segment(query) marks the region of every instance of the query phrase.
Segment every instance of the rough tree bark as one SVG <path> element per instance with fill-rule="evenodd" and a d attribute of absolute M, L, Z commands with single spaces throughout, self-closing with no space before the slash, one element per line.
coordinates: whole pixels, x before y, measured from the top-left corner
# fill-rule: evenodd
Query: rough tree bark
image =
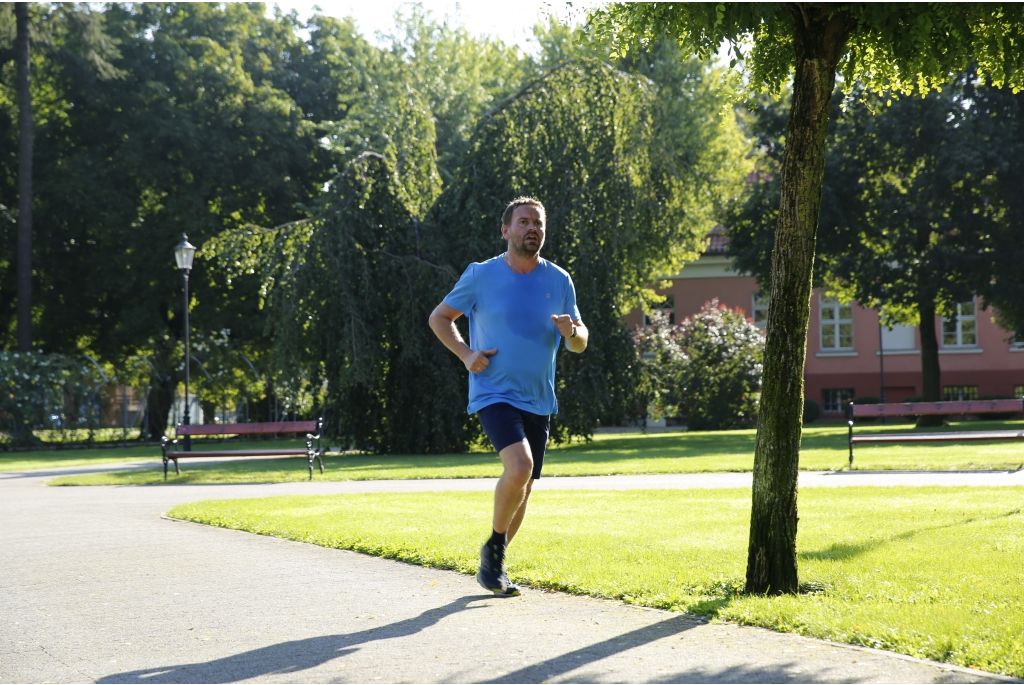
<path fill-rule="evenodd" d="M 781 203 L 772 258 L 772 278 L 762 390 L 754 464 L 751 520 L 745 592 L 760 594 L 795 593 L 798 589 L 796 545 L 797 521 L 797 478 L 802 425 L 803 379 L 814 253 L 825 158 L 825 143 L 836 68 L 854 24 L 847 14 L 824 5 L 788 4 L 787 8 L 794 25 L 795 68 L 792 101 L 781 173 Z"/>
<path fill-rule="evenodd" d="M 32 350 L 32 216 L 33 190 L 32 184 L 33 150 L 33 117 L 30 87 L 30 49 L 28 3 L 18 1 L 15 5 L 16 23 L 16 45 L 17 95 L 19 111 L 19 180 L 17 269 L 16 278 L 17 313 L 17 342 L 19 351 L 27 352 Z"/>

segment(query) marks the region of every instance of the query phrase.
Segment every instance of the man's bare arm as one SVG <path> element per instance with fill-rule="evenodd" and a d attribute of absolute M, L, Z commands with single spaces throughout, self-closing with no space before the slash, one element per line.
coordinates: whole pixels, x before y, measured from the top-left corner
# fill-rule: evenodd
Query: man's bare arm
<path fill-rule="evenodd" d="M 572 320 L 569 314 L 563 315 L 552 315 L 551 318 L 558 328 L 565 341 L 566 348 L 570 351 L 576 353 L 581 353 L 586 349 L 589 337 L 589 331 L 581 320 Z M 575 337 L 572 336 L 573 332 L 573 328 L 575 328 Z"/>
<path fill-rule="evenodd" d="M 429 325 L 437 337 L 446 347 L 460 358 L 468 370 L 473 373 L 478 373 L 486 369 L 489 364 L 489 357 L 496 353 L 498 349 L 476 351 L 472 350 L 462 337 L 454 323 L 463 313 L 442 302 L 433 311 L 429 318 Z"/>

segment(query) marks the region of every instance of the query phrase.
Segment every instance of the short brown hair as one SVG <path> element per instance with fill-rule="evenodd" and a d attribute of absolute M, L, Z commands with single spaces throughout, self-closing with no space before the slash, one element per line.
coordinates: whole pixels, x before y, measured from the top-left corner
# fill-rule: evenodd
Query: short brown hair
<path fill-rule="evenodd" d="M 533 206 L 540 210 L 540 212 L 546 216 L 546 211 L 542 203 L 538 200 L 534 198 L 526 196 L 520 196 L 509 203 L 502 215 L 502 225 L 510 225 L 511 220 L 514 213 L 515 209 L 521 206 Z"/>

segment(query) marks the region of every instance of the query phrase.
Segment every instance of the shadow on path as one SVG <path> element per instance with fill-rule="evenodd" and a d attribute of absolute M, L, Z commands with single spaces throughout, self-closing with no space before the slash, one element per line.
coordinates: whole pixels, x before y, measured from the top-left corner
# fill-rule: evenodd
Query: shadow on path
<path fill-rule="evenodd" d="M 623 634 L 523 668 L 490 681 L 494 683 L 541 683 L 614 655 L 655 641 L 667 637 L 679 634 L 702 624 L 691 617 L 677 616 L 628 633 Z M 624 681 L 636 680 L 626 672 L 623 676 Z M 587 682 L 593 682 L 591 678 L 583 678 Z"/>
<path fill-rule="evenodd" d="M 652 682 L 660 683 L 829 683 L 839 681 L 835 672 L 826 671 L 811 672 L 804 666 L 796 662 L 766 665 L 754 664 L 713 669 L 695 669 L 680 671 L 671 675 L 659 677 Z M 851 677 L 848 671 L 842 673 L 841 682 L 848 683 L 864 682 L 869 676 L 860 678 Z"/>
<path fill-rule="evenodd" d="M 448 604 L 425 612 L 413 618 L 353 633 L 314 637 L 280 643 L 206 662 L 145 669 L 113 674 L 97 679 L 97 683 L 198 683 L 235 682 L 272 674 L 297 672 L 312 668 L 355 651 L 358 646 L 369 642 L 410 636 L 436 624 L 444 618 L 460 611 L 483 607 L 469 606 L 469 602 L 486 597 L 474 595 L 460 598 Z"/>

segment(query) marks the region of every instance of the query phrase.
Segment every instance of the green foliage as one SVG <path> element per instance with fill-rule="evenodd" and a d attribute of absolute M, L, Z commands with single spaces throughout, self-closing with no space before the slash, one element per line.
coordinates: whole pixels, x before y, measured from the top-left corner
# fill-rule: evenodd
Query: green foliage
<path fill-rule="evenodd" d="M 312 298 L 284 293 L 313 283 L 303 264 L 321 264 L 296 246 L 329 234 L 334 210 L 366 224 L 355 243 L 375 260 L 362 287 L 394 309 L 401 277 L 384 264 L 388 253 L 437 273 L 434 278 L 416 273 L 405 286 L 421 301 L 408 305 L 406 327 L 445 294 L 438 273 L 459 274 L 469 260 L 493 256 L 498 242 L 475 235 L 479 216 L 493 223 L 506 201 L 526 188 L 545 197 L 552 218 L 570 227 L 552 240 L 545 255 L 569 266 L 581 291 L 588 323 L 600 336 L 585 360 L 564 360 L 563 418 L 555 436 L 586 435 L 597 417 L 614 421 L 637 414 L 635 353 L 618 315 L 632 306 L 657 299 L 651 284 L 695 252 L 725 199 L 741 187 L 743 142 L 728 110 L 728 88 L 721 73 L 679 56 L 670 42 L 619 65 L 640 77 L 591 64 L 557 70 L 515 93 L 540 67 L 513 47 L 436 22 L 419 10 L 400 20 L 389 50 L 378 49 L 359 36 L 353 23 L 317 15 L 304 27 L 294 14 L 267 17 L 260 5 L 112 4 L 99 11 L 72 5 L 35 6 L 41 39 L 49 47 L 35 54 L 37 344 L 62 352 L 89 351 L 150 392 L 152 430 L 157 436 L 183 375 L 182 340 L 187 332 L 194 343 L 192 385 L 205 408 L 248 405 L 258 418 L 272 395 L 303 412 L 318 412 L 328 376 L 327 397 L 336 404 L 357 386 L 375 399 L 346 398 L 346 406 L 369 412 L 340 421 L 354 444 L 405 451 L 464 449 L 479 430 L 463 414 L 464 397 L 439 391 L 441 429 L 408 423 L 409 439 L 394 435 L 419 388 L 380 379 L 415 378 L 437 388 L 462 387 L 461 369 L 448 386 L 412 369 L 453 365 L 399 351 L 404 339 L 397 323 L 366 327 L 350 360 L 327 342 L 331 327 L 313 344 L 319 319 L 289 319 L 317 310 Z M 12 153 L 0 158 L 0 295 L 0 331 L 9 346 L 13 322 L 13 220 L 16 135 L 12 64 L 0 72 L 0 137 Z M 295 272 L 279 273 L 265 262 L 229 258 L 227 238 L 201 250 L 191 277 L 191 302 L 182 304 L 181 277 L 171 266 L 170 251 L 184 230 L 200 246 L 218 234 L 244 234 L 249 226 L 287 226 L 252 239 L 258 249 L 285 256 Z M 523 146 L 548 151 L 559 140 L 580 157 L 552 165 Z M 378 222 L 340 197 L 359 197 L 365 181 L 369 206 L 396 211 Z M 9 48 L 10 13 L 0 6 L 0 52 Z M 365 336 L 371 331 L 396 336 L 393 343 Z M 192 331 L 183 330 L 183 306 L 189 307 Z M 445 180 L 451 197 L 434 205 Z M 379 418 L 390 425 L 379 434 L 369 427 Z M 337 357 L 326 369 L 325 348 Z"/>
<path fill-rule="evenodd" d="M 95 384 L 91 370 L 86 364 L 64 355 L 38 352 L 21 353 L 0 351 L 0 445 L 11 444 L 22 446 L 30 446 L 38 442 L 32 431 L 43 428 L 63 430 L 89 425 L 88 400 L 92 397 Z"/>
<path fill-rule="evenodd" d="M 642 400 L 637 395 L 639 375 L 635 349 L 619 317 L 627 310 L 641 303 L 654 277 L 677 268 L 684 258 L 693 257 L 713 224 L 679 189 L 687 183 L 668 164 L 679 147 L 654 120 L 658 92 L 650 82 L 616 70 L 594 60 L 580 60 L 548 73 L 480 122 L 457 180 L 442 196 L 426 221 L 433 226 L 457 229 L 449 239 L 450 261 L 457 265 L 488 258 L 502 250 L 497 219 L 508 200 L 524 193 L 541 198 L 547 207 L 548 235 L 544 255 L 567 270 L 573 278 L 583 318 L 593 333 L 585 355 L 560 354 L 557 391 L 561 408 L 552 429 L 556 439 L 588 435 L 596 420 L 613 425 L 636 414 Z"/>
<path fill-rule="evenodd" d="M 455 281 L 456 273 L 440 262 L 437 247 L 423 231 L 407 201 L 408 195 L 390 159 L 374 153 L 362 153 L 333 182 L 317 219 L 285 225 L 276 229 L 226 232 L 205 247 L 235 273 L 259 273 L 274 344 L 274 365 L 287 378 L 303 378 L 316 387 L 325 379 L 331 433 L 339 434 L 360 449 L 399 453 L 464 451 L 473 435 L 464 418 L 465 380 L 453 356 L 435 344 L 425 323 L 430 311 Z"/>
<path fill-rule="evenodd" d="M 1019 160 L 1022 141 L 1020 95 L 987 86 L 969 71 L 941 91 L 884 104 L 885 95 L 876 97 L 855 88 L 854 100 L 834 99 L 817 248 L 816 281 L 846 300 L 854 299 L 869 307 L 882 306 L 888 323 L 917 324 L 920 302 L 934 302 L 940 313 L 955 314 L 956 304 L 978 294 L 1005 302 L 1022 278 L 1014 258 L 1019 256 L 1024 233 L 1009 208 L 1018 202 Z M 730 223 L 730 249 L 740 270 L 755 274 L 764 287 L 769 281 L 777 211 L 772 199 L 778 197 L 786 106 L 763 98 L 755 106 L 751 130 L 759 142 L 756 182 L 750 184 L 744 201 L 733 211 Z"/>
<path fill-rule="evenodd" d="M 1015 3 L 880 4 L 836 3 L 828 7 L 830 15 L 840 17 L 852 29 L 837 70 L 844 84 L 862 83 L 874 92 L 891 91 L 907 94 L 941 88 L 953 73 L 965 71 L 974 63 L 991 76 L 996 86 L 1008 85 L 1016 90 L 1024 86 L 1024 55 L 1018 38 L 1024 31 L 1024 7 Z M 599 35 L 615 38 L 622 51 L 638 42 L 650 43 L 669 35 L 706 60 L 714 56 L 724 41 L 730 45 L 734 62 L 744 60 L 752 87 L 778 92 L 786 84 L 793 68 L 794 18 L 784 3 L 658 3 L 612 4 L 591 14 L 589 28 Z"/>
<path fill-rule="evenodd" d="M 234 276 L 255 275 L 260 282 L 274 343 L 275 366 L 291 377 L 305 370 L 314 386 L 321 375 L 327 382 L 327 400 L 345 437 L 361 448 L 389 452 L 463 452 L 480 429 L 465 414 L 465 371 L 421 323 L 470 261 L 484 260 L 502 249 L 497 223 L 508 199 L 527 192 L 542 198 L 548 208 L 549 235 L 545 255 L 572 273 L 586 321 L 594 334 L 586 355 L 564 355 L 559 361 L 560 413 L 554 429 L 556 439 L 587 435 L 598 420 L 616 422 L 637 414 L 640 372 L 634 347 L 620 314 L 642 301 L 654 276 L 677 268 L 683 258 L 692 256 L 713 224 L 705 197 L 689 193 L 676 161 L 684 152 L 690 155 L 693 177 L 716 165 L 719 136 L 710 135 L 684 149 L 676 137 L 680 129 L 653 123 L 658 94 L 650 82 L 591 60 L 567 64 L 535 82 L 480 121 L 454 180 L 420 222 L 418 194 L 408 189 L 411 173 L 392 157 L 363 153 L 333 181 L 316 220 L 289 224 L 270 231 L 227 232 L 203 249 Z M 429 151 L 430 138 L 408 138 Z"/>
<path fill-rule="evenodd" d="M 451 25 L 448 21 L 439 24 L 420 5 L 411 5 L 407 16 L 400 11 L 396 16 L 396 31 L 389 36 L 391 43 L 390 56 L 406 64 L 412 88 L 425 101 L 436 130 L 437 170 L 445 185 L 451 184 L 467 150 L 477 119 L 497 103 L 514 94 L 528 79 L 537 75 L 537 65 L 516 47 L 507 45 L 498 38 L 473 37 L 465 28 Z"/>
<path fill-rule="evenodd" d="M 763 332 L 744 317 L 743 312 L 720 305 L 716 299 L 708 303 L 695 315 L 674 326 L 668 325 L 665 315 L 655 315 L 651 324 L 633 334 L 644 361 L 643 365 L 650 388 L 651 402 L 657 412 L 671 416 L 679 414 L 686 415 L 689 430 L 720 430 L 752 423 L 756 419 L 762 369 L 764 342 Z"/>

